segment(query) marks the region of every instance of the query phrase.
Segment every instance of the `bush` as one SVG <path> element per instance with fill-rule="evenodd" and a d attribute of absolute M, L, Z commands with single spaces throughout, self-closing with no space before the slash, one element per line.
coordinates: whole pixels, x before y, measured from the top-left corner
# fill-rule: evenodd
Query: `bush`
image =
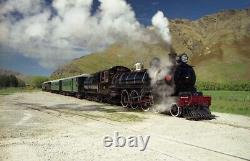
<path fill-rule="evenodd" d="M 23 80 L 19 79 L 18 80 L 18 87 L 25 87 L 26 85 L 26 84 Z"/>
<path fill-rule="evenodd" d="M 25 82 L 17 78 L 16 76 L 12 75 L 0 75 L 0 87 L 23 87 L 25 86 Z"/>
<path fill-rule="evenodd" d="M 200 90 L 220 90 L 237 91 L 250 91 L 250 83 L 249 81 L 245 82 L 241 81 L 237 82 L 227 82 L 223 83 L 211 82 L 206 82 L 198 81 L 196 84 L 197 89 Z"/>
<path fill-rule="evenodd" d="M 31 81 L 31 85 L 36 88 L 41 88 L 42 87 L 42 83 L 48 81 L 48 78 L 46 77 L 40 76 L 37 76 L 33 77 Z"/>

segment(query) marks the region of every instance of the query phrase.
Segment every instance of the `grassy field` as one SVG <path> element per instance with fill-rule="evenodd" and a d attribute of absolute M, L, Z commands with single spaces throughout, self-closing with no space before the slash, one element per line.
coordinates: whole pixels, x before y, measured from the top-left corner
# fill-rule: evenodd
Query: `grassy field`
<path fill-rule="evenodd" d="M 203 91 L 204 95 L 211 95 L 212 97 L 212 105 L 211 107 L 212 111 L 227 113 L 239 114 L 241 115 L 250 116 L 250 91 Z"/>
<path fill-rule="evenodd" d="M 14 88 L 16 87 L 11 87 L 9 88 L 0 88 L 0 96 L 7 95 L 19 92 L 31 92 L 39 90 L 40 89 L 36 89 L 29 87 L 22 87 Z"/>

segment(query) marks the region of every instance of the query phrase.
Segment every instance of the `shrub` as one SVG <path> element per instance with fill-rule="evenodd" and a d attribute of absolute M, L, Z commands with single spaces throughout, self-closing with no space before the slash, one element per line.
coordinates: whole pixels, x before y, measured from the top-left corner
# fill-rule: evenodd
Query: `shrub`
<path fill-rule="evenodd" d="M 42 87 L 42 83 L 49 80 L 47 79 L 49 78 L 42 76 L 34 76 L 31 81 L 31 84 L 33 87 L 40 88 Z"/>
<path fill-rule="evenodd" d="M 25 82 L 17 78 L 16 76 L 12 75 L 0 75 L 0 87 L 23 87 L 25 86 Z"/>

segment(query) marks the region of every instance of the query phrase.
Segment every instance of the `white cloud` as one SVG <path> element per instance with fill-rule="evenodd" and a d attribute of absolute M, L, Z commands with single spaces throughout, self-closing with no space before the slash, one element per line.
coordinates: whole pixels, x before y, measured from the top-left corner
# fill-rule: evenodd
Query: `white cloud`
<path fill-rule="evenodd" d="M 113 43 L 121 41 L 143 41 L 150 42 L 151 38 L 148 34 L 145 34 L 145 28 L 136 20 L 134 12 L 129 4 L 127 4 L 125 0 L 99 0 L 100 5 L 97 11 L 94 15 L 91 15 L 92 0 L 54 0 L 51 6 L 46 6 L 44 0 L 9 0 L 2 4 L 1 3 L 0 14 L 0 45 L 16 50 L 17 52 L 29 57 L 37 59 L 43 67 L 54 68 L 63 63 L 74 58 L 76 58 L 97 50 L 104 48 Z M 51 10 L 52 6 L 54 11 Z"/>
<path fill-rule="evenodd" d="M 158 30 L 156 30 L 158 33 L 166 43 L 170 44 L 171 40 L 171 37 L 169 29 L 169 22 L 168 20 L 164 15 L 162 11 L 159 11 L 153 16 L 152 21 L 153 26 Z"/>

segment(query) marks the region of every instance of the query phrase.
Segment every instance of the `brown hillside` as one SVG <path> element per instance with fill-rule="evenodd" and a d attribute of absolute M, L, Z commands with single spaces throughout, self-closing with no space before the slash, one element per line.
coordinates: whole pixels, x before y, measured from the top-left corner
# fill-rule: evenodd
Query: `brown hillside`
<path fill-rule="evenodd" d="M 250 9 L 246 9 L 242 10 L 230 10 L 206 16 L 194 21 L 183 19 L 170 20 L 170 29 L 172 37 L 173 46 L 178 53 L 187 53 L 191 58 L 191 64 L 195 66 L 198 77 L 201 80 L 217 81 L 218 82 L 236 80 L 250 80 L 250 13 Z M 143 62 L 146 66 L 152 58 L 156 56 L 161 57 L 166 57 L 166 55 L 169 51 L 163 45 L 157 44 L 150 44 L 136 43 L 136 47 L 126 46 L 128 45 L 114 44 L 102 52 L 96 53 L 76 59 L 66 65 L 61 67 L 52 74 L 52 78 L 56 78 L 83 73 L 91 73 L 116 65 L 124 65 L 130 67 L 137 61 Z"/>

